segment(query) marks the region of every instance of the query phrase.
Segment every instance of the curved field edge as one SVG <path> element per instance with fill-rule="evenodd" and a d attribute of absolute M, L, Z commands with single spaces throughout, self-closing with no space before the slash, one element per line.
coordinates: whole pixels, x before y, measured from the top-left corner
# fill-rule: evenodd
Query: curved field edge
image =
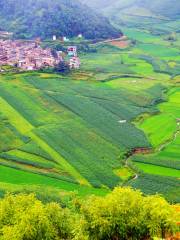
<path fill-rule="evenodd" d="M 1 171 L 0 178 L 0 190 L 2 189 L 3 191 L 3 185 L 7 183 L 12 185 L 15 184 L 16 186 L 23 187 L 27 186 L 30 188 L 35 185 L 37 186 L 50 187 L 64 191 L 73 192 L 74 192 L 81 196 L 93 194 L 98 195 L 103 195 L 109 192 L 109 191 L 105 189 L 101 189 L 79 185 L 80 184 L 74 184 L 69 182 L 56 179 L 32 173 L 3 166 L 0 165 L 0 173 Z M 8 190 L 8 184 L 7 186 L 7 192 Z"/>
<path fill-rule="evenodd" d="M 74 176 L 80 184 L 83 184 L 91 186 L 89 184 L 86 179 L 85 179 L 63 158 L 53 149 L 44 141 L 39 137 L 35 135 L 32 131 L 34 127 L 25 119 L 12 107 L 1 97 L 0 98 L 0 107 L 3 112 L 8 118 L 14 127 L 17 128 L 18 131 L 23 134 L 26 134 L 40 146 L 56 161 L 66 170 L 70 173 L 70 175 Z"/>
<path fill-rule="evenodd" d="M 179 96 L 180 92 L 178 86 L 174 86 L 168 89 L 170 90 L 167 92 L 168 100 L 158 105 L 159 111 L 158 115 L 152 116 L 147 116 L 145 120 L 140 123 L 140 126 L 145 132 L 149 138 L 153 146 L 152 152 L 146 154 L 140 153 L 132 156 L 128 159 L 129 165 L 132 160 L 132 163 L 138 173 L 138 177 L 135 179 L 130 181 L 129 184 L 135 187 L 141 188 L 145 193 L 159 192 L 166 196 L 166 198 L 172 201 L 178 202 L 180 199 L 180 191 L 178 190 L 180 185 L 180 172 L 179 149 L 180 145 L 179 124 L 179 112 L 180 100 Z M 167 121 L 171 119 L 174 121 Z M 159 121 L 155 120 L 159 119 Z"/>
<path fill-rule="evenodd" d="M 157 148 L 169 141 L 173 141 L 174 137 L 174 135 L 179 129 L 179 125 L 178 120 L 180 112 L 179 110 L 180 102 L 180 90 L 179 88 L 174 86 L 168 91 L 167 95 L 168 99 L 164 102 L 158 105 L 159 112 L 157 115 L 151 116 L 144 120 L 139 126 L 146 134 L 148 137 L 153 147 Z"/>

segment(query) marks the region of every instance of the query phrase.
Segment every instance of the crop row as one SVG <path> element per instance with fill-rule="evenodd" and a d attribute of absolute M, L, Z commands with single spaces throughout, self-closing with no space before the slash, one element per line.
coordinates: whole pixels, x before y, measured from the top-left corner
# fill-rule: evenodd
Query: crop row
<path fill-rule="evenodd" d="M 134 188 L 140 189 L 146 194 L 157 194 L 155 193 L 163 194 L 169 201 L 178 202 L 176 203 L 180 202 L 180 201 L 179 180 L 176 179 L 171 177 L 167 177 L 155 175 L 147 174 L 141 174 L 136 180 L 132 180 L 128 183 Z"/>
<path fill-rule="evenodd" d="M 92 185 L 97 186 L 106 185 L 112 187 L 116 185 L 121 180 L 116 176 L 115 176 L 112 169 L 120 165 L 120 160 L 118 160 L 118 154 L 120 154 L 117 148 L 112 145 L 112 144 L 107 142 L 95 134 L 92 130 L 85 128 L 74 120 L 61 124 L 63 125 L 53 126 L 50 128 L 41 128 L 36 131 L 37 134 L 48 143 L 48 145 L 52 147 L 62 156 L 88 180 Z"/>
<path fill-rule="evenodd" d="M 89 127 L 94 129 L 101 135 L 118 146 L 128 148 L 143 147 L 149 146 L 148 142 L 144 134 L 130 123 L 128 122 L 122 124 L 119 122 L 120 118 L 112 113 L 113 112 L 108 111 L 99 105 L 87 98 L 79 96 L 65 95 L 61 95 L 55 94 L 51 96 L 57 100 L 57 101 L 65 106 L 84 120 L 85 120 Z"/>

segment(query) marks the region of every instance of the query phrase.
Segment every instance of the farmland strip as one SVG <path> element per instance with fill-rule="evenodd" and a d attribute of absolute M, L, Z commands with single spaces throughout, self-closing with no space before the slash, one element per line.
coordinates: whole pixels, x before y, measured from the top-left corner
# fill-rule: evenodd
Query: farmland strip
<path fill-rule="evenodd" d="M 62 165 L 64 169 L 70 173 L 70 175 L 71 175 L 76 178 L 79 183 L 82 184 L 90 186 L 89 182 L 84 178 L 83 178 L 77 170 L 73 167 L 57 152 L 44 141 L 39 137 L 37 136 L 32 131 L 34 127 L 13 108 L 10 104 L 1 97 L 0 98 L 0 108 L 2 112 L 6 115 L 11 123 L 20 133 L 25 134 L 32 139 L 43 149 L 54 159 L 61 165 Z"/>

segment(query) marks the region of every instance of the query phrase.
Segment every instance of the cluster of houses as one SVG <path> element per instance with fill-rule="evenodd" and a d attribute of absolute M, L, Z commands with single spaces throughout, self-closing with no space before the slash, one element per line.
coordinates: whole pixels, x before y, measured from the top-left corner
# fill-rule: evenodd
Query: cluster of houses
<path fill-rule="evenodd" d="M 40 46 L 40 42 L 37 40 L 38 41 L 16 40 L 6 40 L 0 39 L 0 66 L 3 65 L 9 65 L 18 67 L 24 70 L 37 70 L 46 67 L 53 67 L 63 61 L 64 61 L 63 55 L 61 51 L 52 51 L 52 49 L 48 48 L 44 49 Z M 68 58 L 68 62 L 70 69 L 78 69 L 80 66 L 80 61 L 77 55 L 77 47 L 71 46 L 67 49 Z"/>
<path fill-rule="evenodd" d="M 27 70 L 36 70 L 45 67 L 49 66 L 52 67 L 59 63 L 60 61 L 64 61 L 61 55 L 61 52 L 55 52 L 55 53 L 50 49 L 49 48 L 45 49 L 41 48 L 37 41 L 33 41 L 13 40 L 0 40 L 0 65 L 7 65 L 16 66 L 22 69 Z"/>

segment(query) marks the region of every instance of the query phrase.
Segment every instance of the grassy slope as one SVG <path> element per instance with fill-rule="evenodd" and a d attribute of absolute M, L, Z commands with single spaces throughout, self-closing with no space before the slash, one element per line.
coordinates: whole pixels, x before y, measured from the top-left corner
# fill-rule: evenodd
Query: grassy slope
<path fill-rule="evenodd" d="M 26 120 L 14 109 L 2 98 L 0 98 L 0 106 L 4 115 L 9 119 L 11 123 L 20 133 L 25 134 L 29 137 L 36 142 L 36 144 L 40 146 L 43 149 L 56 161 L 61 164 L 62 167 L 74 177 L 76 178 L 79 183 L 88 185 L 88 183 L 72 166 L 68 164 L 64 158 L 62 157 L 53 149 L 45 142 L 35 134 L 33 132 L 32 134 L 33 126 Z"/>
<path fill-rule="evenodd" d="M 145 173 L 157 175 L 164 176 L 174 177 L 179 178 L 179 172 L 180 174 L 179 170 L 174 169 L 166 167 L 157 166 L 149 164 L 141 163 L 136 163 L 135 165 L 140 169 L 144 171 Z"/>
<path fill-rule="evenodd" d="M 174 134 L 179 128 L 177 123 L 177 119 L 179 115 L 179 108 L 178 108 L 180 104 L 180 93 L 179 88 L 175 87 L 175 92 L 171 90 L 168 97 L 168 101 L 159 105 L 160 114 L 151 117 L 144 121 L 140 126 L 149 136 L 149 138 L 153 146 L 157 147 L 157 146 L 162 144 L 167 141 L 173 139 Z"/>
<path fill-rule="evenodd" d="M 104 185 L 112 187 L 121 182 L 120 178 L 114 174 L 113 169 L 118 168 L 122 165 L 120 156 L 127 148 L 144 145 L 148 147 L 148 143 L 142 132 L 138 130 L 129 122 L 122 127 L 118 121 L 125 117 L 130 120 L 140 112 L 147 111 L 141 106 L 144 99 L 143 105 L 146 106 L 151 99 L 150 94 L 141 98 L 133 93 L 126 94 L 126 92 L 118 90 L 114 96 L 112 94 L 113 90 L 101 84 L 90 84 L 79 82 L 73 82 L 60 76 L 44 74 L 40 75 L 22 74 L 23 75 L 1 76 L 1 112 L 5 117 L 7 121 L 3 121 L 4 127 L 8 128 L 7 123 L 14 127 L 19 135 L 23 135 L 23 141 L 18 144 L 18 152 L 16 146 L 7 146 L 0 156 L 2 164 L 39 173 L 45 175 L 66 179 L 88 185 L 100 186 Z M 116 112 L 111 112 L 112 99 L 116 106 Z M 132 141 L 127 141 L 127 136 L 129 130 Z M 139 102 L 140 106 L 133 107 L 135 101 Z M 134 134 L 138 137 L 139 141 L 133 141 Z M 122 105 L 116 103 L 121 97 Z M 127 103 L 129 103 L 129 109 L 126 110 Z M 31 148 L 27 148 L 31 142 Z"/>
<path fill-rule="evenodd" d="M 1 171 L 0 178 L 0 192 L 2 188 L 3 190 L 4 183 L 13 184 L 17 184 L 15 185 L 20 187 L 19 188 L 27 186 L 30 188 L 36 185 L 38 186 L 51 187 L 53 191 L 53 189 L 57 189 L 62 191 L 75 192 L 79 194 L 77 195 L 83 196 L 89 194 L 103 195 L 108 192 L 108 190 L 102 189 L 97 189 L 90 187 L 82 186 L 65 181 L 59 180 L 52 178 L 39 175 L 28 172 L 22 171 L 15 169 L 3 166 L 0 166 L 0 173 Z M 17 188 L 18 191 L 18 187 Z"/>

